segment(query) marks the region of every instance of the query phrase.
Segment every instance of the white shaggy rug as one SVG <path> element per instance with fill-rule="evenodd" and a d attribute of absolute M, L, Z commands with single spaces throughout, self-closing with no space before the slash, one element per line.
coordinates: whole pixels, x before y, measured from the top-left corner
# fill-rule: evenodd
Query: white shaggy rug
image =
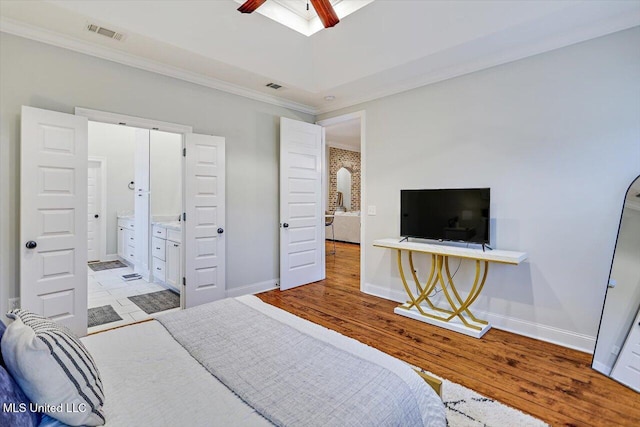
<path fill-rule="evenodd" d="M 522 427 L 541 427 L 549 425 L 541 420 L 494 400 L 481 395 L 474 391 L 433 374 L 425 370 L 420 370 L 443 381 L 442 390 L 442 396 L 447 412 L 447 419 L 449 427 L 511 427 L 515 426 Z"/>

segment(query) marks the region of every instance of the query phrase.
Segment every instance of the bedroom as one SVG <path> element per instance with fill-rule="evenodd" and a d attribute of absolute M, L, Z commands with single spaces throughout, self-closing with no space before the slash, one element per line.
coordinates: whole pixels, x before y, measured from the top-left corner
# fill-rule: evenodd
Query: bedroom
<path fill-rule="evenodd" d="M 403 294 L 397 279 L 390 280 L 393 265 L 389 256 L 370 247 L 373 239 L 397 234 L 397 198 L 401 187 L 491 186 L 496 196 L 498 247 L 527 251 L 532 259 L 527 268 L 494 269 L 485 291 L 487 299 L 478 301 L 478 308 L 490 315 L 495 326 L 591 352 L 593 348 L 619 217 L 619 205 L 627 186 L 638 173 L 638 52 L 638 22 L 633 28 L 412 90 L 329 112 L 304 112 L 229 93 L 62 48 L 16 34 L 3 24 L 1 44 L 2 159 L 0 180 L 2 261 L 0 291 L 3 313 L 18 294 L 19 261 L 14 249 L 19 246 L 18 229 L 19 125 L 20 105 L 71 113 L 77 106 L 192 125 L 196 132 L 227 137 L 227 233 L 236 237 L 227 241 L 227 291 L 232 296 L 262 291 L 277 283 L 279 273 L 277 256 L 278 248 L 278 159 L 278 118 L 282 116 L 309 122 L 358 111 L 366 111 L 365 205 L 377 205 L 377 216 L 365 216 L 363 290 L 397 300 Z M 296 52 L 303 48 L 295 41 L 282 40 L 283 51 Z M 249 27 L 256 23 L 269 27 L 276 25 L 251 15 Z M 373 3 L 369 7 L 375 10 L 389 6 Z"/>

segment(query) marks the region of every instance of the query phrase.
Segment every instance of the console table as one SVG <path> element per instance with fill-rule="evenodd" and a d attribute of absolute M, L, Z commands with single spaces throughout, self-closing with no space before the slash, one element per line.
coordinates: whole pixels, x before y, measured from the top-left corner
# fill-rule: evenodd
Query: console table
<path fill-rule="evenodd" d="M 517 265 L 527 258 L 527 253 L 501 250 L 487 250 L 467 248 L 445 245 L 410 242 L 399 242 L 399 239 L 388 238 L 373 241 L 373 246 L 395 250 L 397 254 L 398 269 L 405 290 L 410 299 L 408 302 L 394 309 L 394 313 L 478 338 L 482 337 L 491 327 L 487 321 L 476 318 L 471 312 L 470 307 L 482 291 L 487 277 L 490 262 L 503 263 Z M 449 269 L 449 257 L 465 259 L 475 261 L 475 278 L 472 286 L 466 298 L 462 298 L 455 285 Z M 413 260 L 413 253 L 423 253 L 431 255 L 431 267 L 427 280 L 422 285 L 418 278 Z M 416 289 L 415 293 L 408 284 L 403 268 L 402 252 L 407 252 L 409 265 Z M 430 296 L 439 287 L 443 293 L 450 307 L 444 309 L 434 304 Z"/>

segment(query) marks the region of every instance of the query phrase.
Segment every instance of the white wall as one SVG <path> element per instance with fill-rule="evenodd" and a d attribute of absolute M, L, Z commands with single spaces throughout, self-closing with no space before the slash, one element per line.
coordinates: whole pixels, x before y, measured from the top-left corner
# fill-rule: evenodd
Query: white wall
<path fill-rule="evenodd" d="M 492 265 L 484 291 L 473 307 L 497 327 L 592 351 L 597 329 L 618 227 L 620 203 L 630 182 L 640 170 L 640 30 L 636 28 L 320 116 L 326 118 L 366 109 L 365 206 L 377 205 L 377 216 L 364 216 L 365 238 L 362 244 L 365 290 L 397 300 L 405 300 L 393 253 L 371 246 L 374 239 L 399 235 L 399 206 L 400 188 L 491 187 L 492 195 L 491 213 L 495 247 L 529 252 L 529 260 L 520 266 Z M 460 283 L 471 277 L 470 267 L 463 265 L 455 279 Z M 422 274 L 427 268 L 426 262 L 418 268 Z"/>
<path fill-rule="evenodd" d="M 182 135 L 158 131 L 150 131 L 150 167 L 151 197 L 151 216 L 169 216 L 176 220 L 182 211 Z"/>
<path fill-rule="evenodd" d="M 256 285 L 252 289 L 268 286 L 278 278 L 278 145 L 280 116 L 312 122 L 312 116 L 174 79 L 2 33 L 0 37 L 0 241 L 0 311 L 7 311 L 8 298 L 19 295 L 19 222 L 20 106 L 25 105 L 73 114 L 76 106 L 193 126 L 193 132 L 225 136 L 226 145 L 227 259 L 227 289 L 240 294 L 246 286 Z"/>
<path fill-rule="evenodd" d="M 96 156 L 105 158 L 107 171 L 106 194 L 107 207 L 103 207 L 102 220 L 107 222 L 106 227 L 106 255 L 117 254 L 117 212 L 134 211 L 134 191 L 128 188 L 128 184 L 134 180 L 134 140 L 135 132 L 134 128 L 94 122 L 89 122 L 88 145 L 89 156 Z"/>

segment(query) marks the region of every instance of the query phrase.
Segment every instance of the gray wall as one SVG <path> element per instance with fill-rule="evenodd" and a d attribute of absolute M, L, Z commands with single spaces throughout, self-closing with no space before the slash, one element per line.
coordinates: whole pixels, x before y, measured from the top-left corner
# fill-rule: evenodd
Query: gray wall
<path fill-rule="evenodd" d="M 399 206 L 400 188 L 491 187 L 493 242 L 498 249 L 526 251 L 530 260 L 519 266 L 491 265 L 486 287 L 474 306 L 474 310 L 504 329 L 591 351 L 596 334 L 617 232 L 621 204 L 629 183 L 640 171 L 640 27 L 636 28 L 324 115 L 320 120 L 359 110 L 366 110 L 366 144 L 363 153 L 365 203 L 362 208 L 365 231 L 363 250 L 365 291 L 402 301 L 402 287 L 391 251 L 371 247 L 375 239 L 399 236 Z M 455 279 L 461 284 L 472 278 L 472 270 L 463 264 Z M 369 205 L 377 205 L 377 216 L 365 216 Z M 426 259 L 418 268 L 424 274 L 428 267 Z"/>
<path fill-rule="evenodd" d="M 193 126 L 194 132 L 226 137 L 227 171 L 227 225 L 227 289 L 235 289 L 252 284 L 275 280 L 278 276 L 278 194 L 279 120 L 280 116 L 311 122 L 312 116 L 207 88 L 10 35 L 1 32 L 0 44 L 0 193 L 0 311 L 6 311 L 8 298 L 19 294 L 19 220 L 20 106 L 25 105 L 72 114 L 77 106 Z"/>

